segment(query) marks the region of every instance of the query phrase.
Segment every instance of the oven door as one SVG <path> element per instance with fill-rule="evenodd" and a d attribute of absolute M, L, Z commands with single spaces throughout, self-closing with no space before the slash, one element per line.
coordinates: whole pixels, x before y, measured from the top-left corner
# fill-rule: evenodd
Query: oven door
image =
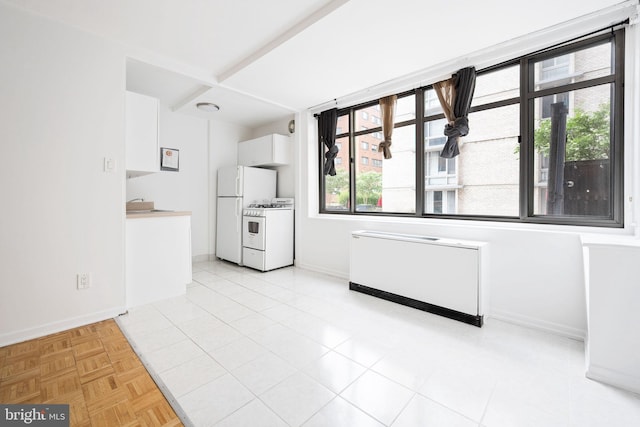
<path fill-rule="evenodd" d="M 243 231 L 242 235 L 243 243 L 243 247 L 259 250 L 265 250 L 266 235 L 265 233 L 266 217 L 259 217 L 245 216 L 243 219 Z"/>

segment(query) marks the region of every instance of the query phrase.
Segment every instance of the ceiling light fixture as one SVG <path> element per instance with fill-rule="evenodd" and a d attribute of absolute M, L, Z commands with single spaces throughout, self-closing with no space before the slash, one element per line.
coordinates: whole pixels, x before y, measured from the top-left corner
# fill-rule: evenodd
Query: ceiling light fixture
<path fill-rule="evenodd" d="M 213 103 L 207 102 L 201 102 L 196 104 L 197 108 L 202 111 L 211 113 L 212 112 L 216 112 L 220 110 L 219 106 Z"/>

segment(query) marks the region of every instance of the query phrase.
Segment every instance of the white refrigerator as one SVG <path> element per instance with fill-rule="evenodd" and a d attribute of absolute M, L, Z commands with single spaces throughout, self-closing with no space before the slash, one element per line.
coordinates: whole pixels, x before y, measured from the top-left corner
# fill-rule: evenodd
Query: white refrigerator
<path fill-rule="evenodd" d="M 270 203 L 272 199 L 276 197 L 276 180 L 277 172 L 273 170 L 241 166 L 220 167 L 217 176 L 217 211 L 216 234 L 216 257 L 242 265 L 242 230 L 243 208 L 256 203 Z"/>

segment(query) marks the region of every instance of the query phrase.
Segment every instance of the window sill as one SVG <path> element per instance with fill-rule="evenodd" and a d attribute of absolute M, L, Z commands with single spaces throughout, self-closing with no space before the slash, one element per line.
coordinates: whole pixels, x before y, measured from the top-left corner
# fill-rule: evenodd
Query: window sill
<path fill-rule="evenodd" d="M 551 232 L 579 235 L 584 242 L 605 242 L 609 241 L 630 242 L 637 241 L 640 246 L 640 236 L 633 225 L 622 228 L 601 227 L 589 226 L 554 224 L 528 223 L 508 221 L 475 220 L 471 219 L 460 220 L 447 218 L 422 218 L 397 216 L 396 217 L 360 214 L 355 215 L 335 213 L 316 213 L 308 215 L 309 219 L 315 219 L 323 221 L 338 221 L 360 223 L 366 223 L 368 227 L 378 223 L 387 230 L 389 226 L 395 225 L 404 226 L 437 226 L 443 229 L 450 228 L 460 228 L 509 231 L 528 231 Z"/>
<path fill-rule="evenodd" d="M 582 245 L 586 247 L 599 246 L 611 246 L 632 247 L 636 247 L 640 248 L 640 236 L 636 235 L 603 235 L 585 234 L 581 234 Z"/>

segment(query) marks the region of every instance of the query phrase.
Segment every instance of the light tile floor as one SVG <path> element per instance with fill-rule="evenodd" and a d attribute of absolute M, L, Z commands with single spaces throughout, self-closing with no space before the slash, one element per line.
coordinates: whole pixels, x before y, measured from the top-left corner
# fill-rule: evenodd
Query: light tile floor
<path fill-rule="evenodd" d="M 193 282 L 183 296 L 134 309 L 117 319 L 136 350 L 172 400 L 194 426 L 314 426 L 403 426 L 517 427 L 536 426 L 617 427 L 640 426 L 640 396 L 584 378 L 584 343 L 490 319 L 478 328 L 347 290 L 347 281 L 293 267 L 264 273 L 216 261 L 194 264 Z"/>

